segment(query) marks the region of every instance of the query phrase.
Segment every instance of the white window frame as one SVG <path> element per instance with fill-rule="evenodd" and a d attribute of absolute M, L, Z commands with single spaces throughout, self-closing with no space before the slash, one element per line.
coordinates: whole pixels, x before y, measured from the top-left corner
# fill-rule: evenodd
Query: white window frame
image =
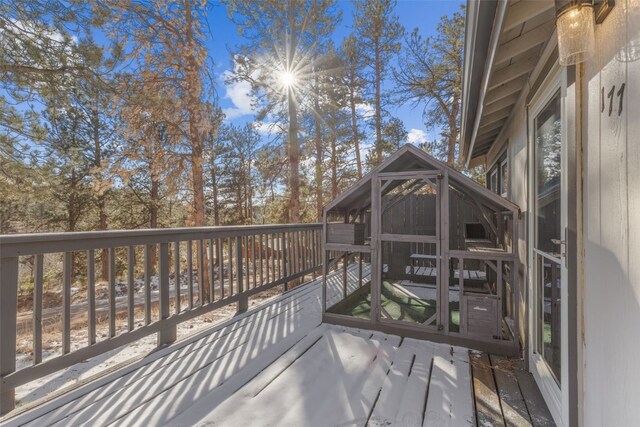
<path fill-rule="evenodd" d="M 568 289 L 566 264 L 563 257 L 561 264 L 562 271 L 561 304 L 561 370 L 560 387 L 543 357 L 536 352 L 536 342 L 538 335 L 536 314 L 539 297 L 536 282 L 536 268 L 534 252 L 535 230 L 534 226 L 536 219 L 534 190 L 536 182 L 535 159 L 534 120 L 560 90 L 561 118 L 561 136 L 562 140 L 561 163 L 562 176 L 561 181 L 561 225 L 564 230 L 567 224 L 567 149 L 567 108 L 566 104 L 567 82 L 566 70 L 562 69 L 556 62 L 543 83 L 531 100 L 528 110 L 528 153 L 530 166 L 528 172 L 528 187 L 529 223 L 527 232 L 528 238 L 528 316 L 529 324 L 528 339 L 529 367 L 538 385 L 548 407 L 558 425 L 565 425 L 568 418 L 568 386 L 569 382 L 568 349 L 569 345 L 568 334 Z"/>
<path fill-rule="evenodd" d="M 505 187 L 503 188 L 499 188 L 501 196 L 507 198 L 509 193 L 509 176 L 507 179 L 505 184 L 505 178 L 503 174 L 503 167 L 507 167 L 507 175 L 509 175 L 509 159 L 507 154 L 503 161 L 499 163 L 498 167 L 499 175 L 499 187 Z"/>

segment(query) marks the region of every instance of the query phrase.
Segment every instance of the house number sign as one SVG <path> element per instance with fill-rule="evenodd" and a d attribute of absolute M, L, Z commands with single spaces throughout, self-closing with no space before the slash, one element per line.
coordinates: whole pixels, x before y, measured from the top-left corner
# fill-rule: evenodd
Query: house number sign
<path fill-rule="evenodd" d="M 601 87 L 601 113 L 605 112 L 606 106 L 608 102 L 608 116 L 610 117 L 615 110 L 617 110 L 617 115 L 620 116 L 623 110 L 623 105 L 624 93 L 626 84 L 622 83 L 616 92 L 616 85 L 611 86 L 610 90 L 605 94 L 605 87 Z M 614 104 L 614 99 L 618 100 Z"/>

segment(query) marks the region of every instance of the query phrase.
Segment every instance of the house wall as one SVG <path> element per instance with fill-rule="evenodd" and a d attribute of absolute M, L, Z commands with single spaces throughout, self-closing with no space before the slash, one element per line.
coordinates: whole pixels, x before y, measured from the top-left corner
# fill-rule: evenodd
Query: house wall
<path fill-rule="evenodd" d="M 526 344 L 527 328 L 526 304 L 527 282 L 527 245 L 526 241 L 527 233 L 528 204 L 527 193 L 527 128 L 526 109 L 523 101 L 516 106 L 513 118 L 501 138 L 502 142 L 501 147 L 491 151 L 491 156 L 487 158 L 487 166 L 491 166 L 496 162 L 506 146 L 509 171 L 508 198 L 519 206 L 521 210 L 521 217 L 519 223 L 519 239 L 518 244 L 520 263 L 519 275 L 520 279 L 520 294 L 517 299 L 520 313 L 520 335 L 523 345 Z"/>
<path fill-rule="evenodd" d="M 640 0 L 619 0 L 604 23 L 596 27 L 596 55 L 584 65 L 584 75 L 583 148 L 584 218 L 583 349 L 583 421 L 585 426 L 598 425 L 624 426 L 637 425 L 640 419 L 640 368 L 637 361 L 640 350 L 640 54 Z M 618 92 L 624 83 L 625 87 L 621 103 Z M 613 87 L 613 92 L 612 101 L 608 96 Z"/>
<path fill-rule="evenodd" d="M 640 350 L 640 0 L 619 0 L 603 24 L 596 26 L 596 52 L 593 58 L 574 70 L 583 89 L 576 100 L 577 113 L 572 120 L 581 126 L 582 159 L 577 156 L 582 168 L 582 181 L 575 186 L 582 195 L 576 206 L 578 217 L 582 219 L 582 233 L 578 235 L 578 250 L 582 249 L 582 259 L 578 261 L 578 333 L 570 335 L 569 340 L 577 339 L 581 348 L 577 373 L 578 386 L 579 422 L 587 426 L 637 426 L 640 419 L 640 368 L 637 361 Z M 520 226 L 521 288 L 523 293 L 520 297 L 522 337 L 527 326 L 525 306 L 527 250 L 526 238 L 528 202 L 527 193 L 528 158 L 527 147 L 527 112 L 524 100 L 530 97 L 529 88 L 536 87 L 533 80 L 535 76 L 528 82 L 509 122 L 485 159 L 488 168 L 494 163 L 507 143 L 510 173 L 508 198 L 520 206 L 523 214 Z M 571 425 L 577 422 L 572 414 Z"/>

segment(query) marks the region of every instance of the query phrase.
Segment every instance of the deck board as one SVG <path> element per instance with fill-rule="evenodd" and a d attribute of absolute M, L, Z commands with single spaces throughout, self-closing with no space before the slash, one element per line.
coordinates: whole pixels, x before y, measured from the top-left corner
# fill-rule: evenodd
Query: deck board
<path fill-rule="evenodd" d="M 518 385 L 521 391 L 529 413 L 532 425 L 535 427 L 544 427 L 555 426 L 552 416 L 531 373 L 527 372 L 524 367 L 522 361 L 515 366 L 514 371 L 517 379 Z"/>
<path fill-rule="evenodd" d="M 34 425 L 51 424 L 59 421 L 63 423 L 88 421 L 99 414 L 103 415 L 117 416 L 116 410 L 121 411 L 148 395 L 157 392 L 157 388 L 166 387 L 172 381 L 177 381 L 187 375 L 192 374 L 195 367 L 201 368 L 221 357 L 247 345 L 247 335 L 244 330 L 253 328 L 267 319 L 277 321 L 280 317 L 289 318 L 298 306 L 305 304 L 315 297 L 313 293 L 301 292 L 296 297 L 268 307 L 252 316 L 243 319 L 211 334 L 211 336 L 188 345 L 167 356 L 115 380 L 106 387 L 102 387 L 48 414 L 34 423 Z M 144 389 L 144 394 L 138 391 Z M 123 399 L 128 401 L 122 404 Z"/>
<path fill-rule="evenodd" d="M 107 425 L 136 426 L 165 425 L 229 425 L 341 426 L 436 425 L 466 426 L 475 425 L 473 380 L 467 349 L 389 335 L 382 333 L 321 323 L 322 291 L 319 281 L 298 287 L 280 297 L 185 341 L 160 350 L 132 367 L 115 372 L 93 384 L 89 384 L 9 420 L 7 426 L 30 425 L 34 426 Z M 340 299 L 343 289 L 337 281 L 329 280 L 328 298 L 331 302 Z M 357 273 L 349 270 L 349 293 L 357 288 Z M 535 425 L 545 425 L 544 418 L 531 415 Z M 530 413 L 540 402 L 536 401 L 526 409 Z M 528 400 L 527 393 L 523 387 L 522 398 Z"/>
<path fill-rule="evenodd" d="M 500 356 L 490 355 L 490 359 L 492 365 L 499 397 L 501 401 L 501 405 L 504 417 L 505 424 L 510 427 L 514 426 L 518 427 L 531 425 L 531 420 L 528 412 L 527 407 L 517 382 L 517 379 L 510 365 L 514 363 L 514 359 L 508 359 Z"/>
<path fill-rule="evenodd" d="M 470 361 L 472 368 L 477 425 L 481 426 L 556 426 L 532 375 L 525 370 L 523 360 L 515 358 L 508 358 L 474 351 L 470 353 Z"/>
<path fill-rule="evenodd" d="M 468 359 L 465 355 L 469 350 L 447 346 L 450 350 L 450 354 L 436 354 L 433 359 L 427 399 L 427 405 L 423 426 L 437 425 L 464 426 L 473 425 L 475 418 L 473 410 L 473 401 L 471 391 L 471 376 Z"/>
<path fill-rule="evenodd" d="M 470 357 L 473 375 L 473 385 L 477 418 L 477 424 L 479 427 L 494 426 L 504 426 L 504 419 L 501 406 L 500 399 L 498 395 L 490 361 L 489 356 L 483 353 L 471 352 Z"/>
<path fill-rule="evenodd" d="M 416 356 L 415 353 L 406 347 L 401 347 L 385 377 L 373 409 L 368 417 L 370 425 L 375 426 L 385 426 L 389 425 L 399 418 L 400 406 L 405 400 L 404 395 Z M 428 378 L 428 371 L 424 381 L 425 385 Z"/>

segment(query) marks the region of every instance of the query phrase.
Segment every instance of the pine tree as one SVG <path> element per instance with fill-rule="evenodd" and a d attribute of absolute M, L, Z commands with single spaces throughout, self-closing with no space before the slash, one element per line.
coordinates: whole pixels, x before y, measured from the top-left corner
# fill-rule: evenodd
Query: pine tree
<path fill-rule="evenodd" d="M 424 109 L 425 124 L 430 128 L 439 130 L 442 137 L 442 141 L 437 141 L 433 150 L 435 155 L 444 159 L 449 166 L 455 166 L 460 127 L 460 108 L 462 88 L 462 63 L 464 28 L 464 9 L 449 16 L 443 16 L 438 25 L 436 36 L 424 39 L 415 28 L 406 41 L 398 66 L 394 71 L 394 76 L 399 88 L 398 94 L 401 102 L 411 101 L 416 105 L 421 105 Z"/>
<path fill-rule="evenodd" d="M 289 222 L 299 223 L 301 212 L 301 193 L 299 123 L 305 117 L 299 117 L 313 98 L 312 91 L 313 69 L 322 56 L 322 47 L 335 27 L 340 15 L 335 12 L 335 0 L 290 0 L 286 1 L 272 0 L 257 2 L 250 0 L 228 0 L 226 9 L 246 42 L 238 48 L 234 57 L 236 65 L 231 81 L 245 81 L 250 83 L 256 99 L 259 121 L 269 116 L 275 121 L 286 122 L 286 148 L 288 164 Z"/>
<path fill-rule="evenodd" d="M 348 106 L 350 113 L 351 141 L 355 158 L 358 178 L 362 178 L 363 174 L 363 163 L 361 157 L 360 141 L 363 137 L 359 126 L 360 118 L 358 111 L 358 106 L 364 102 L 362 97 L 365 89 L 365 82 L 362 76 L 362 56 L 358 50 L 359 47 L 354 35 L 352 34 L 343 41 L 340 52 L 340 56 L 343 64 L 342 83 L 347 92 Z"/>
<path fill-rule="evenodd" d="M 369 99 L 371 99 L 374 110 L 374 125 L 376 138 L 375 147 L 375 154 L 372 158 L 375 166 L 382 161 L 383 151 L 383 138 L 382 131 L 384 108 L 388 100 L 382 93 L 382 84 L 388 73 L 391 60 L 399 51 L 401 46 L 400 41 L 404 34 L 404 29 L 394 12 L 396 2 L 392 0 L 355 0 L 354 31 L 365 71 L 364 75 Z"/>

